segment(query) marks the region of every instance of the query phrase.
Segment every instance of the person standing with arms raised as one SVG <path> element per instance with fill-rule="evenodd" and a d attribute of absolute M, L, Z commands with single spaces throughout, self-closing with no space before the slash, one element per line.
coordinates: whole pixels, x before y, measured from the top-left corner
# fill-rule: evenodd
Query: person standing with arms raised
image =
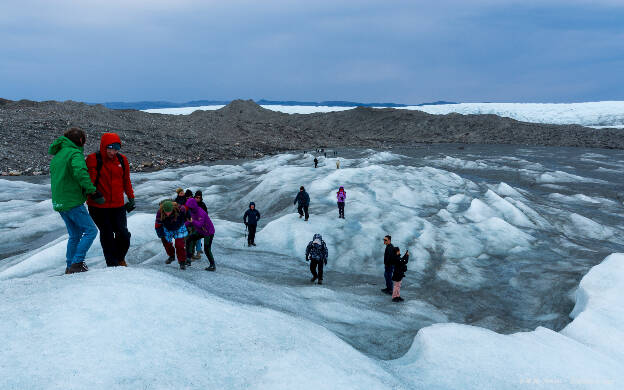
<path fill-rule="evenodd" d="M 102 205 L 91 200 L 87 201 L 90 215 L 100 231 L 100 241 L 107 266 L 127 266 L 125 258 L 129 248 L 131 235 L 127 228 L 127 218 L 126 213 L 132 211 L 135 207 L 135 198 L 130 178 L 130 170 L 127 158 L 119 152 L 121 145 L 120 137 L 114 133 L 104 133 L 101 138 L 99 151 L 88 156 L 86 162 L 90 177 L 93 183 L 106 200 Z M 124 192 L 128 199 L 128 203 L 124 202 Z"/>

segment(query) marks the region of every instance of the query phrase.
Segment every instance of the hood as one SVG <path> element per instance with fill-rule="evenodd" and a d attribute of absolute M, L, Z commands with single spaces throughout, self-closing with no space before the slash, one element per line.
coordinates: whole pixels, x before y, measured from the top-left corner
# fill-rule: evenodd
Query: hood
<path fill-rule="evenodd" d="M 250 209 L 252 205 L 255 207 L 255 202 L 250 202 L 249 207 Z"/>
<path fill-rule="evenodd" d="M 339 188 L 339 192 L 344 192 L 344 187 L 342 186 L 340 187 Z"/>
<path fill-rule="evenodd" d="M 198 205 L 196 200 L 194 198 L 190 198 L 186 200 L 185 206 L 189 209 L 193 211 L 197 210 L 198 209 Z"/>
<path fill-rule="evenodd" d="M 84 148 L 78 146 L 72 141 L 65 136 L 61 136 L 52 143 L 49 148 L 48 153 L 52 155 L 56 155 L 61 149 L 66 148 L 72 148 L 78 150 L 82 152 Z"/>
<path fill-rule="evenodd" d="M 113 143 L 117 143 L 121 144 L 121 140 L 119 136 L 115 133 L 104 133 L 101 138 L 100 145 L 100 152 L 102 156 L 102 159 L 107 158 L 106 147 L 111 144 Z"/>
<path fill-rule="evenodd" d="M 322 240 L 322 235 L 320 234 L 314 234 L 313 239 L 313 241 L 318 240 L 316 239 L 321 240 Z"/>

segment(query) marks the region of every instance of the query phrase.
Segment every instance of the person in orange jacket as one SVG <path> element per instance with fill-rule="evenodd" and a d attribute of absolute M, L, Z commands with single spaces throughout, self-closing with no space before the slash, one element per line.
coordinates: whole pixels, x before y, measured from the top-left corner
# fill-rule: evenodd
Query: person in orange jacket
<path fill-rule="evenodd" d="M 135 207 L 135 198 L 130 178 L 130 170 L 127 158 L 119 152 L 121 145 L 120 137 L 114 133 L 104 133 L 101 138 L 100 150 L 87 156 L 86 161 L 89 174 L 94 185 L 103 196 L 105 200 L 104 204 L 99 204 L 89 198 L 87 202 L 90 215 L 100 232 L 100 240 L 107 266 L 126 266 L 125 257 L 129 248 L 131 235 L 127 228 L 127 218 L 126 213 L 132 211 Z M 124 194 L 128 197 L 128 203 L 124 199 Z"/>

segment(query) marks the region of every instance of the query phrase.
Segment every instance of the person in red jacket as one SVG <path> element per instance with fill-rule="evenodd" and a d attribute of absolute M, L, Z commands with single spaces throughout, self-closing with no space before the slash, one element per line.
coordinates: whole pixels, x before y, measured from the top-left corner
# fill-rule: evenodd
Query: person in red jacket
<path fill-rule="evenodd" d="M 88 171 L 92 181 L 97 189 L 105 199 L 104 204 L 98 204 L 90 199 L 87 201 L 89 212 L 100 232 L 100 240 L 107 266 L 126 266 L 125 257 L 129 248 L 131 235 L 127 228 L 127 220 L 126 213 L 132 211 L 135 207 L 134 194 L 130 178 L 130 171 L 127 158 L 119 153 L 121 146 L 121 141 L 118 135 L 114 133 L 104 133 L 101 138 L 99 152 L 90 154 L 86 160 Z M 124 192 L 128 199 L 126 204 L 124 198 Z"/>

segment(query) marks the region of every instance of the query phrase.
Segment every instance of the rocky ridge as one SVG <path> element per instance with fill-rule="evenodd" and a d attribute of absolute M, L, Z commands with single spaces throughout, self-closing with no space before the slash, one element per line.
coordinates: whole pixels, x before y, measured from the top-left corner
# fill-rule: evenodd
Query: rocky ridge
<path fill-rule="evenodd" d="M 236 100 L 216 111 L 196 111 L 189 115 L 154 114 L 133 110 L 114 110 L 72 101 L 54 102 L 12 101 L 0 98 L 0 175 L 34 175 L 47 173 L 51 156 L 47 154 L 49 145 L 69 127 L 76 126 L 83 128 L 87 134 L 86 152 L 90 153 L 98 149 L 100 135 L 105 132 L 117 132 L 123 140 L 122 152 L 128 156 L 134 171 L 152 170 L 173 166 L 223 159 L 251 158 L 292 150 L 344 147 L 359 147 L 382 148 L 401 145 L 406 146 L 424 143 L 514 144 L 542 146 L 568 146 L 624 149 L 624 131 L 615 129 L 593 129 L 575 125 L 550 125 L 521 122 L 492 115 L 433 115 L 422 112 L 389 108 L 381 109 L 359 107 L 353 110 L 325 113 L 303 114 L 286 114 L 265 109 L 251 101 Z"/>

